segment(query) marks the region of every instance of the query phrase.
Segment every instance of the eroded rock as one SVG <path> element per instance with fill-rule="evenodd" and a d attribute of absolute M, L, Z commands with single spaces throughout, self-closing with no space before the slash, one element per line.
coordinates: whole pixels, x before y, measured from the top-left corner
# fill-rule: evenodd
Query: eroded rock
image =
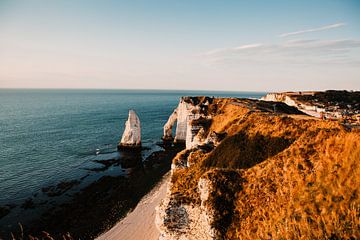
<path fill-rule="evenodd" d="M 164 131 L 163 140 L 172 140 L 172 129 L 176 121 L 176 133 L 174 138 L 174 142 L 186 142 L 186 148 L 190 149 L 200 145 L 205 138 L 207 133 L 206 127 L 211 120 L 208 113 L 209 104 L 214 100 L 208 97 L 181 97 L 178 106 L 170 116 L 167 122 L 164 126 Z M 203 135 L 201 139 L 194 137 L 199 133 L 200 129 Z"/>
<path fill-rule="evenodd" d="M 119 149 L 138 148 L 141 148 L 141 127 L 139 118 L 135 112 L 134 110 L 129 110 L 128 120 L 126 121 L 125 125 L 125 129 L 120 142 L 118 146 Z"/>
<path fill-rule="evenodd" d="M 171 188 L 171 184 L 169 184 L 167 195 L 162 202 L 156 209 L 156 214 L 155 223 L 160 232 L 159 240 L 210 240 L 215 239 L 211 233 L 212 233 L 211 227 L 208 223 L 207 217 L 200 207 L 195 205 L 184 204 L 177 201 L 175 196 L 173 196 L 170 190 Z"/>

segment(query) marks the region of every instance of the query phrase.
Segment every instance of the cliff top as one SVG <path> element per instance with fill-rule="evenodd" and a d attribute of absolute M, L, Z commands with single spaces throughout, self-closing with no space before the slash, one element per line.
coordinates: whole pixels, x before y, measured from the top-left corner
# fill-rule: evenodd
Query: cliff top
<path fill-rule="evenodd" d="M 360 111 L 360 91 L 333 90 L 329 90 L 325 91 L 313 91 L 297 92 L 293 92 L 273 93 L 276 94 L 282 94 L 286 96 L 290 96 L 294 99 L 304 104 L 317 106 L 325 108 L 336 108 L 344 110 Z"/>
<path fill-rule="evenodd" d="M 172 177 L 172 186 L 171 191 L 174 201 L 184 205 L 200 206 L 211 215 L 211 225 L 220 239 L 301 239 L 344 238 L 359 237 L 360 200 L 358 190 L 360 182 L 360 147 L 359 143 L 360 131 L 346 128 L 337 122 L 303 117 L 292 108 L 276 103 L 279 108 L 285 108 L 274 112 L 274 102 L 263 102 L 249 99 L 215 98 L 207 108 L 212 120 L 207 133 L 226 133 L 226 137 L 215 147 L 206 148 L 200 147 L 182 151 L 173 161 L 175 166 L 189 166 L 174 169 Z M 208 192 L 201 188 L 200 179 L 207 182 Z M 207 200 L 201 200 L 206 196 Z"/>

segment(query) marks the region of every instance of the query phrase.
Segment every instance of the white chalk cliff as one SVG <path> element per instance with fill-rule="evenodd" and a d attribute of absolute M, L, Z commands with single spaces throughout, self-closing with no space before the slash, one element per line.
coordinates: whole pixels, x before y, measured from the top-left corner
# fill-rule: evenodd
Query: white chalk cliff
<path fill-rule="evenodd" d="M 211 225 L 212 216 L 204 209 L 200 207 L 187 204 L 182 204 L 176 201 L 176 200 L 172 195 L 170 190 L 171 188 L 171 183 L 168 187 L 167 195 L 156 209 L 155 224 L 160 232 L 159 240 L 212 240 L 216 239 L 214 235 L 214 229 Z"/>
<path fill-rule="evenodd" d="M 177 115 L 178 115 L 177 111 L 177 107 L 170 116 L 167 122 L 166 123 L 163 128 L 164 133 L 163 136 L 163 140 L 173 140 L 172 133 L 172 129 L 174 125 L 177 120 Z"/>
<path fill-rule="evenodd" d="M 172 128 L 175 124 L 176 121 L 176 132 L 174 140 L 176 142 L 184 142 L 186 141 L 186 137 L 188 124 L 189 119 L 193 116 L 192 111 L 195 107 L 194 106 L 190 101 L 189 103 L 189 98 L 185 97 L 182 97 L 177 107 L 174 111 L 169 118 L 167 122 L 164 126 L 164 134 L 163 139 L 168 140 L 174 139 L 172 137 Z"/>
<path fill-rule="evenodd" d="M 121 148 L 128 148 L 126 147 L 132 148 L 141 147 L 141 127 L 139 118 L 135 112 L 134 110 L 129 110 L 128 120 L 126 121 L 125 125 L 125 129 L 122 136 L 119 146 Z"/>
<path fill-rule="evenodd" d="M 199 139 L 195 137 L 202 128 L 202 126 L 198 124 L 194 123 L 194 121 L 204 117 L 204 119 L 208 118 L 206 111 L 204 111 L 209 104 L 210 98 L 206 98 L 201 102 L 196 102 L 200 98 L 182 97 L 177 107 L 174 111 L 170 116 L 167 122 L 164 126 L 164 131 L 163 140 L 172 140 L 172 129 L 176 121 L 176 132 L 174 142 L 186 142 L 186 148 L 189 149 L 195 147 L 200 144 Z"/>
<path fill-rule="evenodd" d="M 201 204 L 200 206 L 180 202 L 171 190 L 172 186 L 171 182 L 169 183 L 166 196 L 156 209 L 155 224 L 160 232 L 159 240 L 216 240 L 216 231 L 212 225 L 214 217 L 214 212 L 206 206 L 206 202 L 212 189 L 211 183 L 205 179 L 200 179 L 198 187 L 198 191 L 200 196 Z M 195 148 L 188 150 L 184 150 L 175 157 L 177 164 L 173 164 L 172 169 L 172 173 L 176 172 L 177 170 L 189 167 L 189 161 L 191 161 L 191 154 L 199 150 Z"/>
<path fill-rule="evenodd" d="M 208 106 L 213 100 L 213 98 L 203 97 L 182 97 L 177 107 L 171 115 L 164 127 L 164 140 L 172 140 L 172 128 L 176 123 L 176 133 L 174 141 L 185 141 L 186 145 L 186 149 L 176 155 L 171 167 L 171 172 L 173 173 L 180 169 L 188 168 L 194 163 L 193 156 L 202 151 L 199 147 L 206 145 L 215 146 L 223 139 L 224 135 L 209 131 L 209 124 L 212 120 Z M 155 223 L 160 232 L 159 240 L 212 240 L 216 239 L 216 230 L 212 227 L 213 219 L 213 212 L 207 208 L 205 203 L 207 200 L 206 195 L 209 191 L 210 186 L 206 180 L 202 180 L 198 187 L 201 198 L 201 206 L 197 206 L 179 202 L 171 191 L 172 186 L 170 182 L 166 196 L 156 210 L 156 216 Z"/>
<path fill-rule="evenodd" d="M 301 111 L 311 116 L 319 118 L 321 117 L 321 113 L 325 113 L 325 109 L 320 107 L 306 104 L 298 101 L 292 97 L 293 93 L 268 93 L 268 94 L 264 96 L 259 100 L 268 101 L 283 102 L 288 105 L 291 106 L 295 107 Z"/>

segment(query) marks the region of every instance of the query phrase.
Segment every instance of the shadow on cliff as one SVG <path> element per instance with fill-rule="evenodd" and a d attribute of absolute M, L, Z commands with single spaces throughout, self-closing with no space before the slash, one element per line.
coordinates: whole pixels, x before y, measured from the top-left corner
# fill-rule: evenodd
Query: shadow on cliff
<path fill-rule="evenodd" d="M 203 168 L 215 167 L 233 169 L 245 169 L 250 168 L 277 154 L 290 146 L 293 141 L 282 137 L 275 137 L 265 136 L 257 133 L 253 136 L 248 136 L 245 132 L 241 131 L 235 135 L 225 138 L 210 154 L 202 163 Z"/>
<path fill-rule="evenodd" d="M 202 177 L 203 178 L 208 180 L 211 184 L 211 190 L 208 198 L 203 205 L 212 213 L 213 219 L 211 225 L 215 230 L 215 239 L 222 239 L 231 223 L 233 219 L 235 208 L 234 196 L 242 190 L 242 183 L 246 180 L 242 178 L 241 173 L 237 171 L 218 169 L 213 169 L 206 172 Z"/>
<path fill-rule="evenodd" d="M 242 131 L 234 135 L 226 138 L 217 146 L 201 164 L 202 170 L 211 169 L 205 173 L 202 177 L 210 181 L 213 189 L 207 202 L 208 207 L 213 214 L 214 218 L 212 225 L 214 228 L 217 239 L 222 239 L 233 220 L 235 208 L 235 195 L 242 190 L 242 184 L 245 180 L 242 176 L 242 171 L 233 171 L 239 169 L 245 169 L 250 168 L 281 152 L 290 146 L 293 141 L 282 137 L 277 137 L 265 136 L 258 133 L 250 136 Z"/>

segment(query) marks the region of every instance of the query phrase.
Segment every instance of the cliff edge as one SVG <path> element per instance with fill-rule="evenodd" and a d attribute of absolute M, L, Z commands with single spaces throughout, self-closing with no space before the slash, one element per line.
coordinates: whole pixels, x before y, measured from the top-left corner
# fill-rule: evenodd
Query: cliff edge
<path fill-rule="evenodd" d="M 296 108 L 281 102 L 270 102 L 246 99 L 226 98 L 187 97 L 180 99 L 179 105 L 164 128 L 164 138 L 172 139 L 170 130 L 177 120 L 177 126 L 181 128 L 174 138 L 186 141 L 186 148 L 173 159 L 170 183 L 165 197 L 157 209 L 156 224 L 160 231 L 160 239 L 345 239 L 360 239 L 360 201 L 358 188 L 360 181 L 360 130 L 345 127 L 338 122 L 319 119 L 305 115 Z"/>
<path fill-rule="evenodd" d="M 328 90 L 323 92 L 319 91 L 295 92 L 269 93 L 260 100 L 276 102 L 283 102 L 290 106 L 294 106 L 305 113 L 312 116 L 324 119 L 340 120 L 344 123 L 359 126 L 360 124 L 360 91 L 350 91 Z"/>

